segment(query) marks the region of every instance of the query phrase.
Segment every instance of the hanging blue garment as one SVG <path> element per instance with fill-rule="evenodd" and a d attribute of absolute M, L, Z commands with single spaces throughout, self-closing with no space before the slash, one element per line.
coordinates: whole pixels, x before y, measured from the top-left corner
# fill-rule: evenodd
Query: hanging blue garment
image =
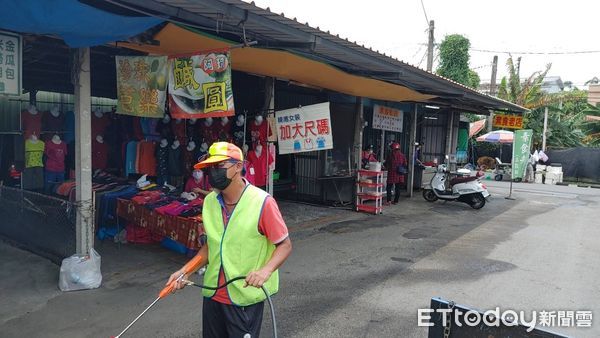
<path fill-rule="evenodd" d="M 65 128 L 63 139 L 66 143 L 70 143 L 70 142 L 75 140 L 75 121 L 74 112 L 72 111 L 68 111 L 65 115 L 65 119 L 64 124 L 65 122 L 64 130 Z"/>
<path fill-rule="evenodd" d="M 139 143 L 135 141 L 131 141 L 127 143 L 126 148 L 125 174 L 127 178 L 129 174 L 133 174 L 137 173 L 136 167 L 137 149 L 137 144 Z"/>
<path fill-rule="evenodd" d="M 134 17 L 117 15 L 82 3 L 75 0 L 54 0 L 50 1 L 28 0 L 19 0 L 17 1 L 3 1 L 0 13 L 0 29 L 12 30 L 17 32 L 52 35 L 58 35 L 71 47 L 75 48 L 101 45 L 109 42 L 126 40 L 160 23 L 161 19 L 150 17 Z"/>

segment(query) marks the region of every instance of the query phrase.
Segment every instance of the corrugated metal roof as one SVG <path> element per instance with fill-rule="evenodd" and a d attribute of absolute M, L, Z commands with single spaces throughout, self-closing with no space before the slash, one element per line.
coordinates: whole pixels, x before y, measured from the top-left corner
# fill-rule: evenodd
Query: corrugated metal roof
<path fill-rule="evenodd" d="M 322 31 L 317 27 L 312 27 L 307 23 L 301 23 L 284 15 L 271 12 L 269 8 L 263 9 L 254 4 L 236 0 L 120 0 L 118 1 L 142 9 L 179 19 L 191 23 L 196 16 L 201 17 L 204 24 L 213 24 L 216 31 L 218 27 L 227 27 L 241 33 L 243 25 L 248 36 L 264 40 L 259 42 L 306 42 L 314 43 L 313 48 L 304 52 L 329 62 L 350 72 L 367 73 L 382 72 L 399 73 L 394 77 L 373 75 L 371 77 L 403 85 L 421 92 L 438 96 L 433 102 L 442 105 L 451 105 L 458 109 L 485 111 L 489 109 L 523 112 L 527 109 L 511 103 L 485 94 L 446 78 L 439 76 L 377 51 L 360 45 L 345 38 Z"/>

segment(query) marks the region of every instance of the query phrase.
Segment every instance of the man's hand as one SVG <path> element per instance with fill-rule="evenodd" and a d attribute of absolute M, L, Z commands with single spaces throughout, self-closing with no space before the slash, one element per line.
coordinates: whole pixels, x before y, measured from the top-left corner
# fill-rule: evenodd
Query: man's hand
<path fill-rule="evenodd" d="M 172 274 L 171 275 L 165 286 L 170 285 L 174 280 L 175 282 L 178 278 L 180 280 L 175 283 L 175 285 L 174 290 L 178 290 L 184 288 L 186 284 L 182 281 L 188 277 L 184 275 L 181 279 L 180 277 L 182 276 L 183 272 L 182 270 L 178 270 Z"/>
<path fill-rule="evenodd" d="M 263 268 L 256 271 L 253 271 L 248 274 L 245 280 L 246 283 L 245 283 L 244 287 L 251 286 L 253 286 L 259 288 L 263 286 L 263 284 L 267 282 L 270 277 L 272 273 L 272 271 L 265 267 L 263 267 Z"/>

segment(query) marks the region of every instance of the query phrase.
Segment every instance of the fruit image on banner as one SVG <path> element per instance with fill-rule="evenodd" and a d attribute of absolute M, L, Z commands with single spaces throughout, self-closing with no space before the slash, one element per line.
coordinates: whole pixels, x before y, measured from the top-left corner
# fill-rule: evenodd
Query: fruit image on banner
<path fill-rule="evenodd" d="M 154 118 L 162 118 L 165 112 L 167 69 L 167 56 L 116 56 L 117 88 L 118 103 L 116 112 L 120 114 Z"/>
<path fill-rule="evenodd" d="M 216 51 L 182 57 L 169 58 L 169 107 L 170 115 L 174 118 L 186 119 L 231 116 L 235 113 L 232 87 L 231 82 L 231 65 L 229 51 Z"/>

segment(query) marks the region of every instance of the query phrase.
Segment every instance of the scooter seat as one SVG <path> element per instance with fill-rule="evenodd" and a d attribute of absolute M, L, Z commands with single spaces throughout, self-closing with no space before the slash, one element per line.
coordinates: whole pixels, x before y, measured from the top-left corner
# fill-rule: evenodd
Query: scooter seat
<path fill-rule="evenodd" d="M 474 181 L 478 179 L 478 177 L 474 176 L 467 176 L 465 177 L 456 177 L 451 179 L 450 184 L 453 185 Z"/>

